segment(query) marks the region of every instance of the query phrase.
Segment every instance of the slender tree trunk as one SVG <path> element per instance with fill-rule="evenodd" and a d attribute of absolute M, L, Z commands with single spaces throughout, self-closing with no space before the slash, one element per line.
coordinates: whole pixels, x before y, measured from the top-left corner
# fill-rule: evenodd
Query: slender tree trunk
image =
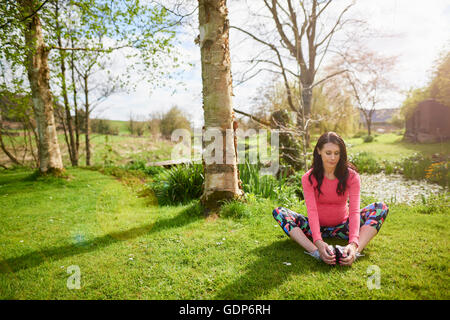
<path fill-rule="evenodd" d="M 219 201 L 229 199 L 239 198 L 243 193 L 239 183 L 236 151 L 234 145 L 234 115 L 231 98 L 232 94 L 232 82 L 230 66 L 229 43 L 229 22 L 227 16 L 228 12 L 225 0 L 199 0 L 199 21 L 202 70 L 203 94 L 203 103 L 205 130 L 215 130 L 218 134 L 212 143 L 205 141 L 205 148 L 208 149 L 213 144 L 219 148 L 214 148 L 214 156 L 223 155 L 219 158 L 215 157 L 213 161 L 203 156 L 205 178 L 204 187 L 204 192 L 201 198 L 202 203 L 207 210 L 216 210 L 220 205 Z"/>
<path fill-rule="evenodd" d="M 72 166 L 78 166 L 78 153 L 75 144 L 73 128 L 72 123 L 72 116 L 71 116 L 69 103 L 67 91 L 66 78 L 66 72 L 65 59 L 66 55 L 64 51 L 60 49 L 60 55 L 61 63 L 60 61 L 61 74 L 61 78 L 62 92 L 64 104 L 68 136 L 69 136 L 69 140 L 67 144 L 71 162 Z M 58 43 L 59 47 L 63 47 L 62 42 L 61 35 L 59 29 L 58 3 L 56 1 L 56 9 L 55 9 L 58 33 Z"/>
<path fill-rule="evenodd" d="M 88 85 L 88 79 L 87 75 L 84 76 L 85 94 L 85 134 L 86 154 L 86 166 L 90 166 L 91 151 L 90 148 L 90 128 L 89 113 L 90 113 Z"/>
<path fill-rule="evenodd" d="M 306 121 L 311 118 L 312 97 L 312 92 L 311 85 L 309 85 L 303 87 L 301 95 L 304 117 L 304 121 Z M 305 148 L 309 148 L 310 146 L 310 132 L 309 128 L 305 128 Z"/>
<path fill-rule="evenodd" d="M 27 51 L 26 58 L 26 67 L 31 88 L 34 111 L 36 119 L 39 138 L 40 173 L 45 173 L 50 171 L 57 172 L 63 170 L 63 166 L 61 154 L 58 142 L 53 110 L 53 100 L 49 83 L 48 48 L 45 47 L 40 20 L 37 13 L 26 20 L 24 34 Z M 34 8 L 32 0 L 23 0 L 21 3 L 25 14 L 33 12 Z"/>
<path fill-rule="evenodd" d="M 80 124 L 78 111 L 77 98 L 77 91 L 75 74 L 74 57 L 74 53 L 72 50 L 71 55 L 71 71 L 73 90 L 73 99 L 75 115 L 75 147 L 77 158 L 77 164 L 78 162 L 79 148 L 80 140 L 79 142 L 80 128 L 81 124 Z M 71 42 L 72 47 L 74 47 L 74 42 L 72 37 Z"/>
<path fill-rule="evenodd" d="M 67 128 L 69 139 L 68 149 L 69 149 L 72 166 L 78 166 L 78 151 L 76 147 L 73 128 L 72 123 L 72 117 L 70 111 L 70 104 L 69 106 L 67 91 L 65 75 L 65 64 L 63 59 L 61 63 L 62 81 L 62 86 L 64 103 Z"/>

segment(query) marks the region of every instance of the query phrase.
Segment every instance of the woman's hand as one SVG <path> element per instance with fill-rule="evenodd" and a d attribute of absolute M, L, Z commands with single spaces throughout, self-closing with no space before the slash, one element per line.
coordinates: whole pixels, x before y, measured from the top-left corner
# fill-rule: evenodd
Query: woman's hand
<path fill-rule="evenodd" d="M 335 265 L 336 263 L 336 258 L 334 253 L 333 250 L 331 250 L 327 243 L 321 240 L 317 240 L 315 243 L 319 251 L 320 256 L 322 260 L 326 263 L 330 265 Z"/>
<path fill-rule="evenodd" d="M 354 261 L 355 261 L 356 257 L 356 251 L 357 247 L 355 243 L 352 242 L 346 246 L 343 253 L 343 257 L 340 260 L 340 265 L 351 266 Z"/>

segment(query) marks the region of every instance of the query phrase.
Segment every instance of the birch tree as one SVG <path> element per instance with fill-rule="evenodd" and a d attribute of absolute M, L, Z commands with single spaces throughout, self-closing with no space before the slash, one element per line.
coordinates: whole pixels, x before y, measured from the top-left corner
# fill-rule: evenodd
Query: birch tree
<path fill-rule="evenodd" d="M 204 150 L 203 159 L 205 179 L 204 184 L 204 191 L 201 200 L 206 210 L 214 210 L 219 207 L 220 201 L 239 197 L 244 194 L 239 183 L 236 148 L 234 141 L 235 129 L 234 115 L 232 107 L 232 83 L 229 47 L 229 24 L 226 0 L 199 0 L 199 43 L 201 51 L 202 80 L 203 86 L 204 136 Z"/>
<path fill-rule="evenodd" d="M 21 45 L 24 50 L 21 51 L 24 55 L 22 62 L 26 69 L 30 86 L 39 140 L 38 152 L 39 156 L 39 169 L 41 173 L 47 173 L 52 172 L 57 173 L 63 171 L 63 164 L 57 134 L 53 110 L 53 97 L 50 88 L 50 71 L 48 63 L 49 50 L 45 43 L 39 11 L 47 1 L 42 2 L 35 0 L 20 0 L 15 4 L 7 3 L 2 5 L 1 11 L 9 13 L 8 17 L 12 20 L 6 21 L 2 24 L 4 33 L 2 39 L 2 44 L 7 46 L 7 48 L 3 47 L 3 51 L 8 58 L 12 58 L 18 60 L 17 56 L 13 58 L 14 53 L 8 50 Z M 24 43 L 13 43 L 9 42 L 5 35 L 17 35 L 18 31 L 22 33 Z"/>

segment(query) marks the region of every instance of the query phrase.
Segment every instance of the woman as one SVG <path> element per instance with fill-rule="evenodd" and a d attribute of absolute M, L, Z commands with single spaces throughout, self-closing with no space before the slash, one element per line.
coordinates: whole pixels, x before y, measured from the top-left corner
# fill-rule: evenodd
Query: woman
<path fill-rule="evenodd" d="M 383 202 L 374 203 L 360 210 L 360 178 L 354 166 L 347 161 L 347 154 L 345 144 L 342 138 L 334 132 L 327 132 L 320 137 L 314 149 L 312 168 L 303 175 L 302 182 L 308 217 L 294 212 L 286 208 L 280 207 L 273 210 L 273 215 L 286 234 L 308 251 L 306 253 L 331 265 L 336 264 L 336 258 L 333 248 L 323 241 L 323 237 L 336 237 L 348 240 L 348 245 L 344 248 L 342 256 L 338 262 L 342 265 L 351 266 L 371 239 L 377 234 L 389 211 L 388 207 Z M 312 242 L 308 237 L 312 238 Z"/>

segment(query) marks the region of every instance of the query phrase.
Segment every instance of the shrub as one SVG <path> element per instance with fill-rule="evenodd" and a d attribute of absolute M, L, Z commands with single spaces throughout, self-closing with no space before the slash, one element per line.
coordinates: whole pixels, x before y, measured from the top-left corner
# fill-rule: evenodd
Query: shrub
<path fill-rule="evenodd" d="M 124 166 L 125 169 L 130 170 L 138 170 L 150 176 L 154 176 L 166 170 L 162 167 L 152 166 L 148 166 L 146 165 L 146 161 L 142 160 L 134 160 Z"/>
<path fill-rule="evenodd" d="M 364 143 L 368 143 L 373 142 L 374 138 L 373 136 L 369 135 L 363 137 L 363 141 Z"/>
<path fill-rule="evenodd" d="M 90 127 L 93 133 L 96 133 L 110 135 L 118 135 L 119 133 L 119 127 L 116 125 L 112 125 L 110 121 L 103 119 L 90 119 Z"/>
<path fill-rule="evenodd" d="M 432 163 L 431 159 L 425 158 L 421 155 L 417 153 L 409 157 L 405 158 L 401 161 L 401 165 L 403 169 L 403 174 L 406 178 L 411 179 L 416 179 L 418 180 L 425 179 L 426 174 L 426 170 Z"/>
<path fill-rule="evenodd" d="M 448 162 L 446 161 L 440 161 L 442 162 L 433 163 L 426 169 L 425 170 L 425 177 L 426 179 L 439 184 L 440 185 L 448 187 L 449 182 L 450 178 L 450 174 L 448 168 Z"/>
<path fill-rule="evenodd" d="M 401 173 L 401 166 L 398 162 L 394 161 L 383 160 L 382 165 L 384 169 L 384 173 L 387 174 Z"/>
<path fill-rule="evenodd" d="M 363 137 L 366 133 L 366 131 L 359 131 L 353 135 L 353 138 L 359 138 Z"/>
<path fill-rule="evenodd" d="M 303 188 L 301 181 L 302 176 L 306 173 L 302 170 L 299 171 L 296 171 L 293 175 L 289 176 L 286 181 L 293 189 L 297 197 L 302 200 L 304 199 Z"/>
<path fill-rule="evenodd" d="M 378 173 L 382 171 L 382 167 L 376 160 L 372 154 L 364 151 L 365 152 L 359 152 L 355 154 L 351 155 L 349 155 L 349 161 L 354 164 L 357 168 L 359 173 L 370 173 L 368 174 Z"/>
<path fill-rule="evenodd" d="M 175 166 L 168 170 L 165 170 L 155 176 L 153 182 L 147 186 L 153 189 L 160 205 L 185 204 L 194 199 L 198 199 L 202 193 L 202 185 L 204 180 L 203 167 L 201 164 L 191 164 L 187 165 L 181 165 Z"/>
<path fill-rule="evenodd" d="M 276 189 L 281 185 L 285 183 L 285 178 L 278 180 L 271 175 L 261 175 L 260 173 L 262 168 L 261 164 L 250 164 L 248 161 L 243 164 L 239 164 L 238 166 L 240 178 L 242 182 L 242 186 L 245 193 L 252 193 L 260 196 L 266 198 L 277 199 L 278 194 Z"/>

